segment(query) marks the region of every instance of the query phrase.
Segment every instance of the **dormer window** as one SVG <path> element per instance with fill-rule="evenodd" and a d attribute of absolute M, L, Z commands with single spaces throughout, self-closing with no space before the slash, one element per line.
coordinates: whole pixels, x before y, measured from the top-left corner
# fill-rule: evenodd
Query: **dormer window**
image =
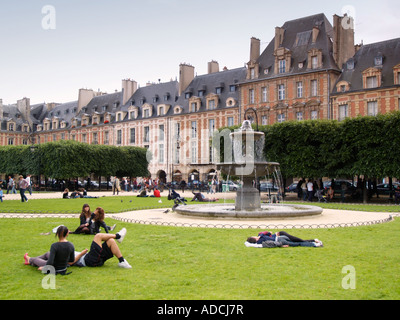
<path fill-rule="evenodd" d="M 285 73 L 286 71 L 286 60 L 279 60 L 279 74 Z"/>
<path fill-rule="evenodd" d="M 347 63 L 347 69 L 350 70 L 354 70 L 355 64 L 354 59 L 351 58 Z"/>
<path fill-rule="evenodd" d="M 153 103 L 157 103 L 157 102 L 159 98 L 157 94 L 154 98 L 153 96 Z"/>
<path fill-rule="evenodd" d="M 379 67 L 383 65 L 383 55 L 381 53 L 377 53 L 379 54 L 375 57 L 374 62 L 375 66 Z"/>
<path fill-rule="evenodd" d="M 170 93 L 166 93 L 164 96 L 164 101 L 168 101 L 170 98 Z"/>

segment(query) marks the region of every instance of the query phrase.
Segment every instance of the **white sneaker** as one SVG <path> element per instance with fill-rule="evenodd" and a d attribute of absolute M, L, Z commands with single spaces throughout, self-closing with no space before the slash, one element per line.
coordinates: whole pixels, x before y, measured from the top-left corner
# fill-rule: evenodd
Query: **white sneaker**
<path fill-rule="evenodd" d="M 116 240 L 120 243 L 123 241 L 123 240 L 127 232 L 126 228 L 123 228 L 122 230 L 117 233 L 120 235 L 120 238 Z"/>
<path fill-rule="evenodd" d="M 123 262 L 119 262 L 118 265 L 118 266 L 122 268 L 131 269 L 132 267 L 125 259 Z"/>

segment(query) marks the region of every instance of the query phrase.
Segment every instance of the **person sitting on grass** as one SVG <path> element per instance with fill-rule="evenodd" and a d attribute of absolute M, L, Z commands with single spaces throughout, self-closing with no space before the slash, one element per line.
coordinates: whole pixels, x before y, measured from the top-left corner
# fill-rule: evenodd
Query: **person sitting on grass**
<path fill-rule="evenodd" d="M 95 234 L 100 233 L 100 227 L 103 227 L 107 234 L 108 232 L 114 230 L 116 225 L 114 225 L 111 227 L 107 226 L 104 220 L 105 218 L 105 213 L 103 208 L 99 207 L 94 211 L 94 212 L 90 226 L 90 232 L 91 234 Z"/>
<path fill-rule="evenodd" d="M 106 261 L 110 259 L 114 256 L 119 260 L 118 266 L 122 268 L 131 269 L 131 265 L 124 259 L 116 241 L 120 243 L 122 242 L 127 232 L 125 228 L 124 228 L 116 234 L 105 234 L 99 233 L 95 235 L 94 239 L 91 244 L 90 251 L 84 250 L 83 252 L 87 252 L 80 257 L 74 264 L 75 266 L 82 267 L 98 267 L 103 266 Z"/>
<path fill-rule="evenodd" d="M 41 270 L 46 266 L 49 265 L 53 266 L 57 274 L 65 275 L 68 265 L 75 262 L 75 249 L 73 244 L 67 240 L 69 232 L 68 228 L 64 226 L 60 226 L 57 230 L 56 236 L 58 237 L 59 241 L 51 245 L 50 251 L 40 256 L 31 258 L 26 252 L 24 258 L 24 264 L 34 266 Z"/>
<path fill-rule="evenodd" d="M 89 204 L 84 204 L 82 208 L 82 211 L 80 217 L 80 224 L 78 228 L 72 233 L 75 234 L 91 234 L 91 230 L 90 228 L 92 223 L 92 219 L 96 218 L 95 217 L 95 214 L 91 212 Z"/>
<path fill-rule="evenodd" d="M 205 196 L 201 193 L 200 192 L 196 193 L 192 192 L 194 196 L 191 201 L 208 202 L 215 202 L 219 200 L 214 198 L 211 199 L 205 198 Z"/>

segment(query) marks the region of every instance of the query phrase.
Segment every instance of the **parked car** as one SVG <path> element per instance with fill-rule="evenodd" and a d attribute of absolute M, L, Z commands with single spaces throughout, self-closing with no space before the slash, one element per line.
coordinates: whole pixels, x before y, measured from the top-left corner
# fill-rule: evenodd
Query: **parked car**
<path fill-rule="evenodd" d="M 230 180 L 228 181 L 224 181 L 222 182 L 223 186 L 223 190 L 224 189 L 228 191 L 236 191 L 241 187 L 240 184 L 237 184 Z"/>
<path fill-rule="evenodd" d="M 290 192 L 288 193 L 292 192 L 297 193 L 297 188 L 298 182 L 294 182 L 296 183 L 293 183 L 289 186 L 286 188 L 286 192 Z"/>
<path fill-rule="evenodd" d="M 267 192 L 269 191 L 276 192 L 278 191 L 278 187 L 269 182 L 261 182 L 260 185 L 260 192 Z"/>
<path fill-rule="evenodd" d="M 392 183 L 392 188 L 390 191 L 390 187 L 389 183 L 383 183 L 385 184 L 381 184 L 377 185 L 377 193 L 380 195 L 389 195 L 392 193 L 393 195 L 395 190 L 399 185 L 400 187 L 400 183 Z"/>
<path fill-rule="evenodd" d="M 344 180 L 334 180 L 334 184 L 333 188 L 334 190 L 334 194 L 335 194 L 341 195 L 342 189 L 342 183 L 345 183 L 347 188 L 345 194 L 348 195 L 352 195 L 356 193 L 356 188 L 350 181 Z M 327 181 L 323 183 L 324 187 L 325 192 L 326 191 L 330 188 L 331 184 L 331 181 Z"/>

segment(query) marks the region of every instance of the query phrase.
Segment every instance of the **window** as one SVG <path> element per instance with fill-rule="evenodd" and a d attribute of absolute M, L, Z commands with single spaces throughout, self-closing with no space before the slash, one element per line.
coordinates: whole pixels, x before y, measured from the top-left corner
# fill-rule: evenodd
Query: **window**
<path fill-rule="evenodd" d="M 164 114 L 164 107 L 159 107 L 159 116 L 163 116 Z"/>
<path fill-rule="evenodd" d="M 195 139 L 196 137 L 197 139 L 197 121 L 192 121 L 191 124 L 191 138 Z"/>
<path fill-rule="evenodd" d="M 131 128 L 130 131 L 130 142 L 131 144 L 135 144 L 136 142 L 136 130 L 135 128 Z"/>
<path fill-rule="evenodd" d="M 297 82 L 296 87 L 297 85 L 297 98 L 302 98 L 303 96 L 303 83 L 301 82 Z"/>
<path fill-rule="evenodd" d="M 10 131 L 14 131 L 14 124 L 9 124 L 8 130 Z"/>
<path fill-rule="evenodd" d="M 197 141 L 192 141 L 191 144 L 191 162 L 193 163 L 197 163 Z"/>
<path fill-rule="evenodd" d="M 371 101 L 373 102 L 368 102 L 367 104 L 367 108 L 368 116 L 377 116 L 378 114 L 378 105 L 377 101 Z"/>
<path fill-rule="evenodd" d="M 93 139 L 92 143 L 94 144 L 98 144 L 98 133 L 93 133 L 93 138 L 91 139 Z"/>
<path fill-rule="evenodd" d="M 262 125 L 268 125 L 268 116 L 264 116 L 266 115 L 262 116 L 261 121 Z"/>
<path fill-rule="evenodd" d="M 8 138 L 8 145 L 14 145 L 14 138 Z"/>
<path fill-rule="evenodd" d="M 236 92 L 236 85 L 230 85 L 230 92 Z"/>
<path fill-rule="evenodd" d="M 211 100 L 209 100 L 208 103 L 208 109 L 211 110 L 215 109 L 215 100 L 213 99 Z"/>
<path fill-rule="evenodd" d="M 149 143 L 150 141 L 150 129 L 147 125 L 147 127 L 144 127 L 144 140 L 142 140 L 146 143 Z"/>
<path fill-rule="evenodd" d="M 254 104 L 255 102 L 255 100 L 254 89 L 250 89 L 249 92 L 249 102 L 250 104 Z"/>
<path fill-rule="evenodd" d="M 400 72 L 398 72 L 397 75 L 397 84 L 400 85 Z"/>
<path fill-rule="evenodd" d="M 376 88 L 377 86 L 377 77 L 375 76 L 370 76 L 372 77 L 367 77 L 366 82 L 367 80 L 367 88 Z"/>
<path fill-rule="evenodd" d="M 144 112 L 144 116 L 142 117 L 147 118 L 150 116 L 150 110 L 149 109 L 145 109 Z"/>
<path fill-rule="evenodd" d="M 109 132 L 107 131 L 105 132 L 104 133 L 104 144 L 107 145 L 109 144 Z"/>
<path fill-rule="evenodd" d="M 263 87 L 261 90 L 261 101 L 263 102 L 267 102 L 268 100 L 268 94 L 267 87 Z"/>
<path fill-rule="evenodd" d="M 194 102 L 192 104 L 191 102 L 190 112 L 196 112 L 197 110 L 197 104 L 198 103 Z"/>
<path fill-rule="evenodd" d="M 83 143 L 87 143 L 87 135 L 86 134 L 82 134 L 82 141 Z"/>
<path fill-rule="evenodd" d="M 316 56 L 312 56 L 312 69 L 317 69 L 318 67 L 318 57 Z"/>
<path fill-rule="evenodd" d="M 318 95 L 318 91 L 317 80 L 311 80 L 311 95 L 312 97 L 316 97 Z"/>
<path fill-rule="evenodd" d="M 230 127 L 234 125 L 234 118 L 232 117 L 228 117 L 227 119 L 227 123 L 228 127 Z"/>
<path fill-rule="evenodd" d="M 217 87 L 215 91 L 217 95 L 218 94 L 221 94 L 222 92 L 222 87 Z"/>
<path fill-rule="evenodd" d="M 256 69 L 252 68 L 250 70 L 250 79 L 254 79 L 255 77 L 255 70 Z"/>
<path fill-rule="evenodd" d="M 312 111 L 311 114 L 311 120 L 318 120 L 318 111 Z"/>
<path fill-rule="evenodd" d="M 278 120 L 278 123 L 282 123 L 285 122 L 285 114 L 278 114 L 278 118 L 277 116 Z"/>
<path fill-rule="evenodd" d="M 282 85 L 278 85 L 278 100 L 284 100 L 285 98 L 285 85 L 281 84 Z"/>
<path fill-rule="evenodd" d="M 158 158 L 160 164 L 163 164 L 164 162 L 164 144 L 159 144 L 159 151 L 158 149 L 159 153 Z"/>
<path fill-rule="evenodd" d="M 211 145 L 209 148 L 209 163 L 214 163 L 214 149 Z"/>
<path fill-rule="evenodd" d="M 159 141 L 164 141 L 164 125 L 159 125 Z"/>
<path fill-rule="evenodd" d="M 345 120 L 348 116 L 348 105 L 346 104 L 347 105 L 343 105 L 339 106 L 339 121 L 341 121 Z"/>
<path fill-rule="evenodd" d="M 213 134 L 215 130 L 215 120 L 213 119 L 209 119 L 209 137 L 212 138 L 213 136 Z"/>
<path fill-rule="evenodd" d="M 296 116 L 297 121 L 302 121 L 303 119 L 303 112 L 298 112 L 297 111 Z"/>
<path fill-rule="evenodd" d="M 279 60 L 279 73 L 281 74 L 286 72 L 286 60 Z"/>

